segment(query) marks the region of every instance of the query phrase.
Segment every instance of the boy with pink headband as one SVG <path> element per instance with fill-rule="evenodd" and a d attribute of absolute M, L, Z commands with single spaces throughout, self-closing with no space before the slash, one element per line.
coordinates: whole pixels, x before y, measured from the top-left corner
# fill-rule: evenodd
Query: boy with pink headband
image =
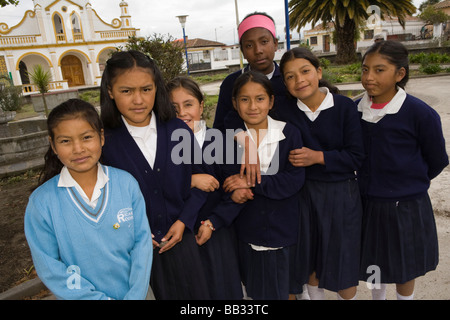
<path fill-rule="evenodd" d="M 256 12 L 246 16 L 239 25 L 238 31 L 240 47 L 244 57 L 247 60 L 248 64 L 245 68 L 229 75 L 221 84 L 213 127 L 218 129 L 225 133 L 225 129 L 235 129 L 244 127 L 243 123 L 239 116 L 233 107 L 232 100 L 232 91 L 233 85 L 238 76 L 249 70 L 259 71 L 267 76 L 271 81 L 274 90 L 275 98 L 275 102 L 274 107 L 279 104 L 279 100 L 284 99 L 286 95 L 286 89 L 278 66 L 274 61 L 275 53 L 278 46 L 278 40 L 276 36 L 275 24 L 273 19 L 265 13 Z"/>

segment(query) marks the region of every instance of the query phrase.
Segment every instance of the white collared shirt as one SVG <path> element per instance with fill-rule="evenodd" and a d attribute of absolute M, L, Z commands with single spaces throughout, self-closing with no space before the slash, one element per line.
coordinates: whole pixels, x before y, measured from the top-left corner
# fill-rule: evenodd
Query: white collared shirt
<path fill-rule="evenodd" d="M 280 156 L 275 154 L 276 149 L 277 150 L 279 142 L 286 138 L 285 137 L 283 130 L 286 124 L 285 122 L 280 121 L 272 119 L 270 116 L 267 116 L 268 120 L 268 126 L 267 131 L 263 139 L 260 143 L 258 147 L 258 154 L 260 162 L 260 169 L 262 173 L 267 173 L 269 167 L 273 161 L 274 156 Z M 264 251 L 277 250 L 282 248 L 277 246 L 276 248 L 257 245 L 249 243 L 253 250 L 260 251 Z M 251 133 L 251 128 L 250 131 L 245 123 L 247 131 L 246 131 L 252 140 L 252 141 L 256 143 Z M 274 160 L 280 162 L 279 158 Z M 274 171 L 278 171 L 278 167 L 277 169 Z"/>
<path fill-rule="evenodd" d="M 379 121 L 387 114 L 396 114 L 401 108 L 407 96 L 406 92 L 402 88 L 398 87 L 398 91 L 391 101 L 383 108 L 378 110 L 371 108 L 372 102 L 371 97 L 365 92 L 363 97 L 358 104 L 358 111 L 362 113 L 362 119 L 368 122 L 375 123 Z"/>
<path fill-rule="evenodd" d="M 285 139 L 285 135 L 283 134 L 283 130 L 286 124 L 285 122 L 280 121 L 272 119 L 270 116 L 267 116 L 268 120 L 268 127 L 267 132 L 262 140 L 259 144 L 258 150 L 258 154 L 260 162 L 260 170 L 265 173 L 267 172 L 277 149 L 279 141 Z M 257 145 L 256 141 L 251 133 L 252 129 L 249 130 L 246 124 L 245 125 L 247 134 L 249 135 L 253 142 Z"/>
<path fill-rule="evenodd" d="M 194 135 L 197 141 L 200 146 L 201 149 L 203 145 L 205 140 L 206 134 L 206 122 L 205 120 L 201 120 L 198 122 L 196 121 L 194 127 L 198 129 L 195 133 L 194 131 Z"/>
<path fill-rule="evenodd" d="M 273 76 L 276 68 L 275 66 L 275 62 L 273 65 L 274 65 L 273 71 L 271 73 L 267 74 L 266 75 L 266 76 L 270 81 Z M 244 70 L 246 69 L 242 69 L 242 73 L 244 73 Z M 249 70 L 251 70 L 251 68 L 249 65 Z"/>
<path fill-rule="evenodd" d="M 84 201 L 92 208 L 96 207 L 98 200 L 101 194 L 101 190 L 106 184 L 109 180 L 109 178 L 104 172 L 102 166 L 98 163 L 97 177 L 97 181 L 95 186 L 93 192 L 91 199 L 89 199 L 85 192 L 81 187 L 71 175 L 67 167 L 65 166 L 62 168 L 58 182 L 58 187 L 68 187 L 66 188 L 74 187 L 81 196 Z"/>
<path fill-rule="evenodd" d="M 312 112 L 309 107 L 305 104 L 299 99 L 297 101 L 297 105 L 301 111 L 303 111 L 308 118 L 312 121 L 315 121 L 319 115 L 321 111 L 325 110 L 334 106 L 334 101 L 332 93 L 330 92 L 328 88 L 324 87 L 319 87 L 320 91 L 326 94 L 325 98 L 315 112 Z"/>
<path fill-rule="evenodd" d="M 153 168 L 156 156 L 157 142 L 157 132 L 155 114 L 152 110 L 149 126 L 142 127 L 138 127 L 128 124 L 126 120 L 122 117 L 126 127 L 130 134 L 133 138 L 149 164 L 151 168 Z"/>

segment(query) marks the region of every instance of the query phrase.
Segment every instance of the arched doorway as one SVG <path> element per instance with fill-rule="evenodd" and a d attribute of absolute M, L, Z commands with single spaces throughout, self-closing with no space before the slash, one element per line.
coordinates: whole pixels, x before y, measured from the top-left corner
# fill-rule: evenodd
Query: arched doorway
<path fill-rule="evenodd" d="M 76 56 L 72 55 L 67 55 L 61 59 L 61 68 L 63 79 L 68 81 L 68 86 L 71 87 L 76 86 L 80 86 L 85 84 L 83 70 L 81 61 Z"/>

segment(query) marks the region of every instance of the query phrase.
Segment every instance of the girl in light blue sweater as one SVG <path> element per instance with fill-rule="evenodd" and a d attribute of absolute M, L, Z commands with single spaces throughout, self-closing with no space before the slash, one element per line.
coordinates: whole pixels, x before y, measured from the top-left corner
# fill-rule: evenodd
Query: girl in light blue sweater
<path fill-rule="evenodd" d="M 96 111 L 92 105 L 77 99 L 71 99 L 54 108 L 49 115 L 47 122 L 49 135 L 50 147 L 45 157 L 45 166 L 40 178 L 39 186 L 30 197 L 25 216 L 25 234 L 31 250 L 33 261 L 39 277 L 57 298 L 74 300 L 83 299 L 145 299 L 147 295 L 152 261 L 152 249 L 151 234 L 146 214 L 145 203 L 137 182 L 131 175 L 124 171 L 99 164 L 104 138 L 102 124 Z"/>

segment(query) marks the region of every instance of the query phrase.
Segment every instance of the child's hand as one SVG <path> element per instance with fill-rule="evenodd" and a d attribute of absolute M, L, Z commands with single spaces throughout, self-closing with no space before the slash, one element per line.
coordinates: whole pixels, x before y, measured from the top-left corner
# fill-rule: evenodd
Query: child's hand
<path fill-rule="evenodd" d="M 157 248 L 158 246 L 159 248 L 159 244 L 158 242 L 154 240 L 154 236 L 153 233 L 151 234 L 152 238 L 153 249 Z"/>
<path fill-rule="evenodd" d="M 240 131 L 235 137 L 239 144 L 244 148 L 244 152 L 242 156 L 240 173 L 241 177 L 244 177 L 244 171 L 248 186 L 255 186 L 255 181 L 261 184 L 261 178 L 260 165 L 259 158 L 256 145 L 244 131 Z"/>
<path fill-rule="evenodd" d="M 243 188 L 241 189 L 237 189 L 232 193 L 231 198 L 233 202 L 240 204 L 244 203 L 249 200 L 253 200 L 253 196 L 254 196 L 251 190 L 247 188 Z"/>
<path fill-rule="evenodd" d="M 320 164 L 325 165 L 323 153 L 322 151 L 317 151 L 304 147 L 303 148 L 291 150 L 288 158 L 292 165 L 298 167 L 305 167 L 310 166 L 316 164 Z"/>
<path fill-rule="evenodd" d="M 232 192 L 237 189 L 244 188 L 250 188 L 247 183 L 247 180 L 245 176 L 241 178 L 240 174 L 235 174 L 226 178 L 223 184 L 223 188 L 225 192 Z"/>
<path fill-rule="evenodd" d="M 211 229 L 212 225 L 211 221 L 210 220 L 206 220 L 199 228 L 197 235 L 195 236 L 197 244 L 201 246 L 202 245 L 208 241 L 211 238 L 213 230 Z"/>
<path fill-rule="evenodd" d="M 160 243 L 159 246 L 161 248 L 159 251 L 160 254 L 164 252 L 169 250 L 179 242 L 183 239 L 182 238 L 185 228 L 185 224 L 179 220 L 177 220 L 170 228 L 166 235 L 162 238 Z"/>
<path fill-rule="evenodd" d="M 212 192 L 217 189 L 218 189 L 220 185 L 217 179 L 211 175 L 207 174 L 193 174 L 191 180 L 191 188 L 195 188 L 194 187 L 206 192 Z"/>

